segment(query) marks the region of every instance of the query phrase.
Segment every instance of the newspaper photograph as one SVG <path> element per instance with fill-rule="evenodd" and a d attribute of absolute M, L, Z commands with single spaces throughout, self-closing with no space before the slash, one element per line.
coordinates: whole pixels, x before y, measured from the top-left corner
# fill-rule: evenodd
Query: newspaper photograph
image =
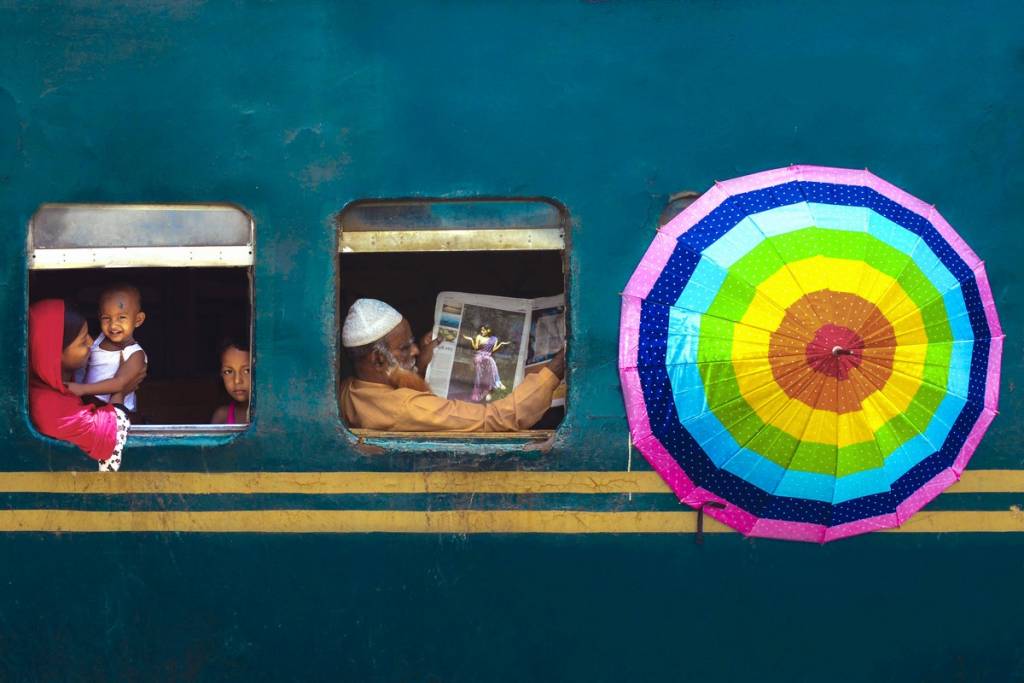
<path fill-rule="evenodd" d="M 440 340 L 427 371 L 426 380 L 435 394 L 449 398 L 482 403 L 498 400 L 510 394 L 526 373 L 539 371 L 564 345 L 564 296 L 529 299 L 503 297 L 457 292 L 442 292 L 438 296 L 435 308 L 434 337 Z M 561 396 L 559 405 L 564 404 L 564 384 L 559 389 Z"/>
<path fill-rule="evenodd" d="M 449 398 L 482 403 L 499 399 L 509 394 L 523 376 L 522 357 L 528 344 L 531 300 L 443 291 L 438 297 L 435 312 L 434 336 L 442 341 L 435 349 L 426 377 L 428 383 L 435 394 Z"/>
<path fill-rule="evenodd" d="M 531 321 L 528 350 L 525 361 L 524 373 L 538 372 L 564 347 L 566 334 L 565 325 L 565 308 L 564 295 L 534 299 L 531 314 Z M 566 386 L 564 379 L 553 394 L 552 407 L 565 406 Z"/>

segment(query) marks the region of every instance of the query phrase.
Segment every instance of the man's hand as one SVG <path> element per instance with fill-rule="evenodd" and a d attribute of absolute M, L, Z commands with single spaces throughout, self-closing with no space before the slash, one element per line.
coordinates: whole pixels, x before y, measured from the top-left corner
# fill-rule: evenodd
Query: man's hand
<path fill-rule="evenodd" d="M 564 346 L 549 362 L 546 367 L 555 374 L 557 378 L 561 380 L 564 379 L 565 371 L 565 358 L 566 352 Z"/>
<path fill-rule="evenodd" d="M 431 332 L 427 332 L 420 340 L 419 349 L 419 354 L 416 359 L 417 371 L 421 377 L 425 377 L 426 370 L 432 358 L 436 346 L 440 344 L 441 340 L 432 338 Z"/>
<path fill-rule="evenodd" d="M 421 392 L 431 392 L 424 378 L 414 371 L 406 370 L 396 367 L 388 374 L 387 382 L 390 386 L 396 389 L 406 388 Z"/>
<path fill-rule="evenodd" d="M 69 392 L 76 396 L 80 397 L 86 394 L 85 390 L 84 385 L 79 383 L 70 382 L 66 384 L 66 386 Z"/>

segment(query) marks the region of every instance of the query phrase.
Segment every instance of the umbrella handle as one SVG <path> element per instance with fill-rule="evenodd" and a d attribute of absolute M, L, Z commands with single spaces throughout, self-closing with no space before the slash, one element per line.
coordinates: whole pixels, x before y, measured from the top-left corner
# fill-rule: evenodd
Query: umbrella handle
<path fill-rule="evenodd" d="M 711 507 L 717 509 L 725 509 L 726 505 L 717 501 L 707 501 L 699 506 L 697 509 L 697 514 L 695 538 L 695 543 L 699 545 L 703 545 L 704 535 L 703 531 L 704 509 L 706 507 Z"/>

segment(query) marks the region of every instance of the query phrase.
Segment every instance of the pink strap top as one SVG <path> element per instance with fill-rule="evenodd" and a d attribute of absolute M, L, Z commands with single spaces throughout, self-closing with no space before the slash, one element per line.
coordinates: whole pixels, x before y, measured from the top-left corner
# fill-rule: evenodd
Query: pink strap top
<path fill-rule="evenodd" d="M 227 424 L 236 424 L 235 413 L 235 403 L 232 402 L 228 407 L 227 416 Z"/>

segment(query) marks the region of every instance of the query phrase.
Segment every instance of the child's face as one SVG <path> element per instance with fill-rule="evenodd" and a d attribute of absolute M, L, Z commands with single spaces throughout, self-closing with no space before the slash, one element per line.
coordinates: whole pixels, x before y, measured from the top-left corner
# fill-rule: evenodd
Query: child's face
<path fill-rule="evenodd" d="M 62 351 L 61 362 L 63 370 L 74 370 L 84 367 L 88 359 L 93 341 L 89 333 L 87 324 L 83 324 L 82 330 L 76 338 L 66 347 Z"/>
<path fill-rule="evenodd" d="M 221 377 L 226 391 L 236 402 L 245 403 L 249 401 L 251 388 L 250 377 L 250 354 L 231 345 L 221 355 Z"/>
<path fill-rule="evenodd" d="M 105 337 L 114 343 L 121 343 L 133 339 L 134 330 L 142 324 L 146 315 L 141 311 L 138 299 L 129 292 L 115 292 L 110 293 L 100 301 L 99 318 L 101 329 Z"/>

